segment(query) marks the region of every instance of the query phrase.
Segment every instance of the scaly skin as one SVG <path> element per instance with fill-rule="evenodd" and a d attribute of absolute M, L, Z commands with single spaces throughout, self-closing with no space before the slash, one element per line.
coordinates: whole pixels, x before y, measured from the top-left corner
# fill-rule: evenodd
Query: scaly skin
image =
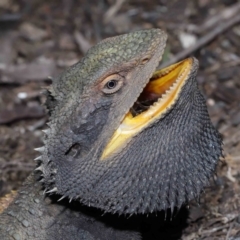
<path fill-rule="evenodd" d="M 146 125 L 120 145 L 110 154 L 104 155 L 109 143 L 125 117 L 138 98 L 156 69 L 164 50 L 166 39 L 166 34 L 158 29 L 140 31 L 107 39 L 94 46 L 81 61 L 68 69 L 59 77 L 54 80 L 52 87 L 48 90 L 47 105 L 50 115 L 49 129 L 45 131 L 44 147 L 37 149 L 42 155 L 36 159 L 38 163 L 36 171 L 40 176 L 32 174 L 21 190 L 16 199 L 3 214 L 0 219 L 0 239 L 103 239 L 141 239 L 136 232 L 129 232 L 131 227 L 124 226 L 121 231 L 116 229 L 116 219 L 106 224 L 99 214 L 91 215 L 91 209 L 73 206 L 65 201 L 75 200 L 75 204 L 80 202 L 89 207 L 99 208 L 105 212 L 123 214 L 131 214 L 147 213 L 181 206 L 186 202 L 198 196 L 203 188 L 208 182 L 214 171 L 222 151 L 221 140 L 218 133 L 213 127 L 209 118 L 204 98 L 199 91 L 196 80 L 198 65 L 196 58 L 187 60 L 182 66 L 187 68 L 179 78 L 183 83 L 179 89 L 179 93 L 174 95 L 172 103 L 166 106 L 162 114 L 155 118 L 150 118 Z M 45 190 L 47 194 L 46 198 L 42 197 L 41 189 Z M 56 197 L 64 199 L 59 202 L 54 201 Z M 123 226 L 128 222 L 124 220 Z"/>
<path fill-rule="evenodd" d="M 36 174 L 31 174 L 26 181 L 20 190 L 17 197 L 7 209 L 3 213 L 0 218 L 0 239 L 5 240 L 65 240 L 69 239 L 74 240 L 114 240 L 112 239 L 120 240 L 124 239 L 131 240 L 140 240 L 140 235 L 136 231 L 132 230 L 130 225 L 129 229 L 125 228 L 125 230 L 118 230 L 115 225 L 111 224 L 105 217 L 101 217 L 102 213 L 96 212 L 96 213 L 91 209 L 87 209 L 67 201 L 60 204 L 54 198 L 44 197 L 41 184 L 39 182 L 39 176 Z M 114 220 L 121 226 L 122 222 L 115 218 Z"/>
<path fill-rule="evenodd" d="M 41 155 L 39 169 L 42 173 L 45 186 L 47 190 L 72 199 L 76 199 L 80 197 L 82 202 L 89 206 L 97 207 L 108 212 L 129 213 L 137 211 L 125 202 L 120 203 L 125 193 L 121 191 L 130 184 L 132 180 L 122 181 L 122 177 L 126 174 L 130 177 L 130 173 L 124 173 L 134 167 L 127 166 L 130 156 L 126 156 L 126 163 L 111 158 L 106 161 L 100 161 L 100 157 L 107 144 L 123 118 L 142 91 L 158 65 L 163 53 L 167 38 L 165 33 L 157 28 L 151 30 L 139 31 L 107 39 L 94 46 L 80 62 L 70 68 L 53 82 L 52 89 L 50 89 L 51 96 L 49 100 L 51 116 L 44 147 L 40 149 Z M 121 87 L 118 91 L 107 94 L 106 83 L 112 79 L 118 80 Z M 137 197 L 139 189 L 135 188 L 136 192 L 131 193 Z M 133 196 L 127 196 L 127 201 L 132 200 Z M 116 172 L 120 172 L 120 177 Z"/>

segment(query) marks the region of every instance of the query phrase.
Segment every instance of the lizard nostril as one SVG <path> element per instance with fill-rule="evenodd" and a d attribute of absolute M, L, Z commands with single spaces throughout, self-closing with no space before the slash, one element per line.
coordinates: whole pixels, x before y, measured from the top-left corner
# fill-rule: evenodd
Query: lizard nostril
<path fill-rule="evenodd" d="M 80 144 L 78 143 L 73 144 L 66 152 L 65 155 L 69 156 L 70 158 L 71 156 L 71 159 L 76 156 L 79 152 L 80 148 Z"/>
<path fill-rule="evenodd" d="M 141 61 L 141 63 L 142 65 L 146 64 L 149 60 L 151 58 L 148 57 L 144 57 Z"/>

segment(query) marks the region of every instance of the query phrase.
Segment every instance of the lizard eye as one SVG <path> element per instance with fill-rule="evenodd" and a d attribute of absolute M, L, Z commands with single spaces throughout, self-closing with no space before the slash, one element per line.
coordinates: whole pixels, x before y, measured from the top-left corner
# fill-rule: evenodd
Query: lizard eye
<path fill-rule="evenodd" d="M 106 83 L 106 87 L 109 89 L 113 89 L 117 86 L 118 82 L 118 81 L 114 79 L 112 80 L 111 80 Z"/>
<path fill-rule="evenodd" d="M 102 91 L 106 94 L 112 94 L 118 91 L 123 85 L 123 79 L 120 75 L 116 74 L 109 76 L 101 83 L 103 87 L 102 86 Z"/>

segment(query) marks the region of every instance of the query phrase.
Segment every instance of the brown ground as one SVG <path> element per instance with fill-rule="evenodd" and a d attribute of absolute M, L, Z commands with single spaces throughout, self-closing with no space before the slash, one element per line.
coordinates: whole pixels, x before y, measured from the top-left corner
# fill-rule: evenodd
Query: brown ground
<path fill-rule="evenodd" d="M 198 205 L 195 201 L 189 205 L 189 209 L 184 208 L 170 220 L 158 222 L 156 219 L 154 228 L 161 234 L 157 237 L 151 231 L 151 227 L 146 224 L 145 239 L 182 239 L 186 240 L 201 239 L 240 239 L 240 66 L 240 20 L 238 16 L 240 12 L 240 1 L 232 0 L 205 0 L 183 1 L 132 0 L 128 1 L 120 0 L 101 0 L 97 1 L 87 0 L 63 0 L 59 1 L 49 0 L 34 0 L 28 1 L 20 0 L 0 0 L 0 196 L 19 188 L 21 183 L 34 167 L 33 159 L 36 155 L 33 149 L 42 145 L 41 138 L 45 123 L 47 119 L 41 104 L 45 97 L 41 95 L 41 89 L 50 83 L 46 76 L 56 76 L 60 71 L 78 61 L 89 47 L 105 37 L 144 28 L 159 27 L 166 30 L 169 35 L 168 45 L 164 61 L 171 59 L 192 43 L 195 46 L 210 37 L 204 44 L 200 45 L 196 51 L 192 50 L 190 54 L 198 58 L 201 63 L 197 80 L 206 98 L 212 120 L 223 136 L 225 160 L 220 163 L 214 181 L 201 197 Z M 210 35 L 220 29 L 213 39 Z M 229 23 L 229 21 L 238 22 L 238 24 Z M 159 219 L 165 217 L 160 213 Z"/>

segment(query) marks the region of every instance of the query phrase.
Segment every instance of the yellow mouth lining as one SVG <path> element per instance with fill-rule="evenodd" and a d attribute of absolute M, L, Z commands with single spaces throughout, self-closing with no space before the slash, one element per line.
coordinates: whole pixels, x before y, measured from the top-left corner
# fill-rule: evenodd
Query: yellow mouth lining
<path fill-rule="evenodd" d="M 134 117 L 130 111 L 126 115 L 122 122 L 118 128 L 114 133 L 111 139 L 105 148 L 101 157 L 101 161 L 105 159 L 111 154 L 116 153 L 124 147 L 131 139 L 133 137 L 152 123 L 161 118 L 167 111 L 177 100 L 180 92 L 183 86 L 188 78 L 193 63 L 193 59 L 189 58 L 161 70 L 156 71 L 153 75 L 149 82 L 146 86 L 141 94 L 138 99 L 141 101 L 141 99 L 155 99 L 156 101 L 146 110 Z"/>

